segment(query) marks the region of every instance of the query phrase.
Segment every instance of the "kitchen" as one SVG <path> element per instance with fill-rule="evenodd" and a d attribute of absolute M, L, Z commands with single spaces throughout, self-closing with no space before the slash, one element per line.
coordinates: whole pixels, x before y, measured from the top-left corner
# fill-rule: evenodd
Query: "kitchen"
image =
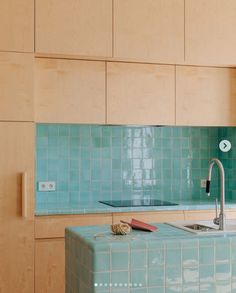
<path fill-rule="evenodd" d="M 235 1 L 209 0 L 71 0 L 67 1 L 41 0 L 5 1 L 0 2 L 0 75 L 1 179 L 0 198 L 1 216 L 0 291 L 23 293 L 65 292 L 65 227 L 74 226 L 107 225 L 134 218 L 151 223 L 158 223 L 188 220 L 213 220 L 215 216 L 215 198 L 219 195 L 220 187 L 217 168 L 213 168 L 213 174 L 210 198 L 205 193 L 204 183 L 210 159 L 216 157 L 222 161 L 225 170 L 226 200 L 226 214 L 228 219 L 235 219 L 235 153 L 234 149 L 236 118 L 235 108 L 236 82 Z M 98 202 L 109 200 L 131 200 L 136 203 L 145 202 L 143 207 L 112 207 Z M 229 152 L 222 152 L 218 146 L 221 140 L 229 140 L 233 146 Z M 215 283 L 215 293 L 225 283 L 229 283 L 231 292 L 235 281 L 233 277 Z M 171 206 L 146 206 L 154 199 L 176 204 Z"/>

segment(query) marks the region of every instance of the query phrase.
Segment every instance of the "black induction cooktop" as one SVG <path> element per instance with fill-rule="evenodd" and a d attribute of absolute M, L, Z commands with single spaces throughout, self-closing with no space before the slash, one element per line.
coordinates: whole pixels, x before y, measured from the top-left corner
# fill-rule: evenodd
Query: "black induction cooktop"
<path fill-rule="evenodd" d="M 137 199 L 135 200 L 116 200 L 100 201 L 98 202 L 114 207 L 134 207 L 151 206 L 173 206 L 178 205 L 178 204 L 166 201 L 159 200 L 153 199 Z"/>

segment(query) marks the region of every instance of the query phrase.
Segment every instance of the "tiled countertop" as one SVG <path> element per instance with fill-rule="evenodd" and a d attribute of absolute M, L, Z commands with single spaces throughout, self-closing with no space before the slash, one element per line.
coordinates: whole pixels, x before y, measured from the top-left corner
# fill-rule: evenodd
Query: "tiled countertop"
<path fill-rule="evenodd" d="M 92 202 L 83 202 L 78 205 L 74 204 L 64 204 L 66 203 L 61 204 L 59 203 L 55 205 L 55 203 L 47 205 L 47 209 L 45 209 L 45 204 L 41 206 L 38 204 L 36 208 L 35 214 L 38 216 L 45 215 L 50 215 L 77 214 L 100 213 L 106 213 L 127 212 L 131 212 L 154 211 L 161 211 L 184 210 L 202 210 L 215 209 L 214 198 L 210 198 L 212 199 L 201 201 L 200 200 L 182 201 L 180 202 L 171 200 L 180 205 L 174 206 L 168 206 L 162 207 L 164 206 L 144 207 L 130 207 L 114 208 L 98 202 L 90 203 Z M 236 208 L 236 200 L 234 201 L 230 201 L 226 202 L 226 209 L 232 209 Z"/>
<path fill-rule="evenodd" d="M 159 230 L 151 233 L 133 230 L 129 235 L 121 236 L 113 235 L 110 231 L 110 226 L 75 227 L 66 229 L 66 292 L 74 292 L 76 287 L 82 288 L 83 293 L 112 292 L 120 292 L 124 293 L 143 292 L 159 293 L 168 292 L 235 292 L 236 284 L 236 234 L 231 234 L 200 236 L 163 224 L 156 224 Z"/>

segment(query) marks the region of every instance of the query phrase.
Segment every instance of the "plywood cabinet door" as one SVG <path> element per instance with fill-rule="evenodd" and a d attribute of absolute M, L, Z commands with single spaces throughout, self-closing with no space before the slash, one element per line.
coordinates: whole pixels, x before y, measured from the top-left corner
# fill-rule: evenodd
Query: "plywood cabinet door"
<path fill-rule="evenodd" d="M 206 126 L 236 126 L 236 70 L 228 68 L 220 68 L 181 66 L 177 66 L 176 71 L 176 124 L 179 125 Z"/>
<path fill-rule="evenodd" d="M 34 0 L 2 0 L 0 3 L 0 51 L 28 52 L 34 52 Z"/>
<path fill-rule="evenodd" d="M 33 58 L 33 54 L 19 53 L 14 53 L 0 52 L 0 120 L 9 121 L 33 121 Z"/>
<path fill-rule="evenodd" d="M 105 123 L 105 62 L 81 61 L 75 60 L 49 59 L 40 58 L 36 59 L 35 80 L 35 106 L 36 122 L 43 122 L 80 123 Z"/>
<path fill-rule="evenodd" d="M 107 120 L 108 124 L 134 124 L 157 125 L 175 125 L 175 67 L 170 65 L 130 64 L 132 63 L 108 63 L 107 70 Z"/>
<path fill-rule="evenodd" d="M 43 53 L 90 56 L 110 57 L 112 53 L 112 0 L 66 0 L 36 0 L 36 52 Z"/>
<path fill-rule="evenodd" d="M 14 292 L 21 293 L 30 293 L 34 292 L 34 185 L 33 181 L 34 175 L 34 128 L 33 123 L 0 122 L 0 127 L 0 192 L 0 284 L 0 293 L 7 293 Z"/>
<path fill-rule="evenodd" d="M 235 35 L 236 19 L 236 0 L 226 0 L 228 1 L 220 0 L 185 0 L 185 11 L 186 20 L 185 24 L 186 32 L 185 38 L 186 42 L 186 61 L 189 63 L 207 65 L 236 65 L 236 39 Z"/>
<path fill-rule="evenodd" d="M 60 238 L 58 239 L 53 239 L 37 240 L 35 246 L 35 293 L 65 293 L 65 249 L 64 238 Z"/>
<path fill-rule="evenodd" d="M 182 62 L 184 59 L 184 0 L 114 0 L 114 57 L 123 59 L 148 61 L 164 63 L 173 63 Z"/>

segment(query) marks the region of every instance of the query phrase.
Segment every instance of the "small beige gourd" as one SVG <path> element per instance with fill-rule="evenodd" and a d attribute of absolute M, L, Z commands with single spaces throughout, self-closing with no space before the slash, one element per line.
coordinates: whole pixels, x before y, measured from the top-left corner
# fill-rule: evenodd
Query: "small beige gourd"
<path fill-rule="evenodd" d="M 129 225 L 127 224 L 113 224 L 112 226 L 111 224 L 111 229 L 114 234 L 119 235 L 125 235 L 130 233 L 130 229 L 131 230 Z"/>

